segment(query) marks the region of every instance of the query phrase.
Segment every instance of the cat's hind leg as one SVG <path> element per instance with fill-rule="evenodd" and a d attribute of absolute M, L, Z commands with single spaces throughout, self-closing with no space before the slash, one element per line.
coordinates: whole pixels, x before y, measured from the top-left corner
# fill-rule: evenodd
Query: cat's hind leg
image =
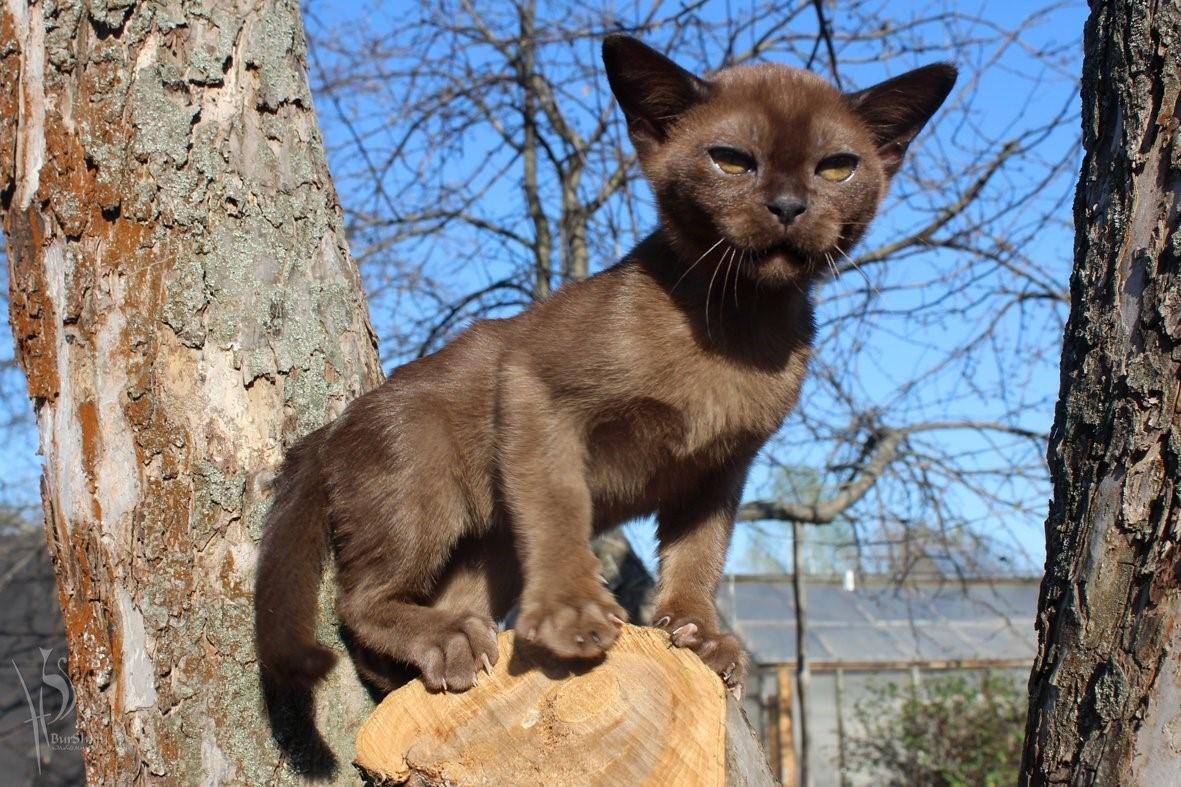
<path fill-rule="evenodd" d="M 397 661 L 362 644 L 351 630 L 342 624 L 339 628 L 341 638 L 346 647 L 357 676 L 376 704 L 388 694 L 418 677 L 419 671 L 412 666 Z"/>
<path fill-rule="evenodd" d="M 521 568 L 511 532 L 507 526 L 500 525 L 481 535 L 462 539 L 456 548 L 433 593 L 430 605 L 438 609 L 454 612 L 467 612 L 489 617 L 495 621 L 503 621 L 519 598 L 522 586 Z"/>
<path fill-rule="evenodd" d="M 436 612 L 443 631 L 454 630 L 452 634 L 434 638 L 437 651 L 432 657 L 427 647 L 420 660 L 393 658 L 388 652 L 406 650 L 403 643 L 390 644 L 390 631 L 373 630 L 373 613 L 364 615 L 371 623 L 365 642 L 347 625 L 349 651 L 359 676 L 374 695 L 379 697 L 403 685 L 421 672 L 427 685 L 433 689 L 463 690 L 475 683 L 481 670 L 488 670 L 499 660 L 495 643 L 487 642 L 483 633 L 486 628 L 496 634 L 495 621 L 503 619 L 517 601 L 521 585 L 519 566 L 508 528 L 501 527 L 481 536 L 461 539 L 452 553 L 427 604 L 426 616 Z M 365 643 L 377 639 L 385 643 L 387 649 L 378 651 Z M 408 610 L 387 610 L 385 616 L 406 616 Z M 455 626 L 455 621 L 479 621 L 479 626 Z M 416 625 L 422 625 L 423 613 L 411 612 L 410 617 L 417 617 Z M 460 638 L 467 638 L 467 653 L 461 646 Z M 470 683 L 468 672 L 477 673 Z"/>
<path fill-rule="evenodd" d="M 497 557 L 512 548 L 486 536 L 465 535 L 448 538 L 443 527 L 413 529 L 411 522 L 430 521 L 408 495 L 396 512 L 388 508 L 379 513 L 396 524 L 378 538 L 368 538 L 374 531 L 355 531 L 352 539 L 338 535 L 339 592 L 336 600 L 339 619 L 369 654 L 356 662 L 359 672 L 391 672 L 394 681 L 405 680 L 400 671 L 383 670 L 379 666 L 387 659 L 416 668 L 430 690 L 464 691 L 476 683 L 478 671 L 498 660 L 495 618 L 515 594 L 515 557 L 510 564 Z M 459 512 L 438 511 L 436 500 L 434 514 L 452 513 L 456 518 L 440 517 L 445 522 L 459 521 Z M 369 680 L 387 690 L 392 687 L 369 675 Z M 408 521 L 404 517 L 409 513 L 417 518 Z"/>
<path fill-rule="evenodd" d="M 452 432 L 453 413 L 428 396 L 415 395 L 412 377 L 399 388 L 380 389 L 382 395 L 362 397 L 347 410 L 325 450 L 331 529 L 338 578 L 337 615 L 359 644 L 383 658 L 361 658 L 359 671 L 388 659 L 419 669 L 427 686 L 435 690 L 463 690 L 473 685 L 476 669 L 497 656 L 496 631 L 487 609 L 441 608 L 432 601 L 469 539 L 486 529 L 492 503 L 471 493 L 480 487 L 467 446 Z"/>
<path fill-rule="evenodd" d="M 336 529 L 338 588 L 336 606 L 339 620 L 368 653 L 354 661 L 360 674 L 383 689 L 392 688 L 365 671 L 381 673 L 380 664 L 386 659 L 415 667 L 431 690 L 465 690 L 474 684 L 474 676 L 485 660 L 495 664 L 497 656 L 496 630 L 486 604 L 446 608 L 431 604 L 437 590 L 451 573 L 460 539 L 447 534 L 441 526 L 429 528 L 415 524 L 428 518 L 407 519 L 405 514 L 422 515 L 421 507 L 405 504 L 399 515 L 386 506 L 384 511 L 371 511 L 371 521 L 391 521 L 393 525 L 380 531 L 373 528 Z"/>
<path fill-rule="evenodd" d="M 485 660 L 494 665 L 498 657 L 496 629 L 490 616 L 475 612 L 440 609 L 389 596 L 387 588 L 372 585 L 338 597 L 337 610 L 341 621 L 365 648 L 418 669 L 425 684 L 430 690 L 463 691 L 474 685 Z"/>

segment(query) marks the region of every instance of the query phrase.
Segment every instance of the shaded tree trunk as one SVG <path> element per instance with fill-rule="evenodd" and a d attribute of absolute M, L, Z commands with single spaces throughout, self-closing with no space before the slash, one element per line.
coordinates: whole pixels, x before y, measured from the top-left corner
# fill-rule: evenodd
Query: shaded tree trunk
<path fill-rule="evenodd" d="M 268 499 L 268 477 L 286 445 L 320 424 L 381 377 L 357 272 L 348 252 L 305 77 L 304 42 L 298 4 L 288 0 L 191 4 L 8 0 L 0 9 L 0 197 L 9 252 L 12 325 L 38 419 L 45 465 L 42 485 L 46 523 L 67 630 L 88 778 L 93 783 L 265 783 L 292 779 L 265 721 L 252 649 L 251 594 L 255 549 Z M 320 726 L 341 758 L 351 757 L 353 732 L 369 706 L 345 661 L 321 696 Z"/>
<path fill-rule="evenodd" d="M 1071 285 L 1072 308 L 1062 359 L 1062 387 L 1049 452 L 1054 494 L 1046 527 L 1048 554 L 1038 621 L 1040 646 L 1030 683 L 1031 702 L 1022 770 L 1023 784 L 1175 784 L 1181 761 L 1181 508 L 1177 490 L 1181 472 L 1181 286 L 1178 223 L 1181 152 L 1177 118 L 1181 71 L 1181 9 L 1173 2 L 1128 3 L 1094 1 L 1085 34 L 1083 124 L 1086 155 L 1075 203 L 1076 263 Z"/>

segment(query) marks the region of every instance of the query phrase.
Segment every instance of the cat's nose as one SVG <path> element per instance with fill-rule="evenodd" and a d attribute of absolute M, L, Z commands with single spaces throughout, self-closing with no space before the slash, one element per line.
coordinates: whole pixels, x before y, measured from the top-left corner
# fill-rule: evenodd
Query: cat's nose
<path fill-rule="evenodd" d="M 797 197 L 790 195 L 782 195 L 767 203 L 767 207 L 778 219 L 785 226 L 792 224 L 798 216 L 806 211 L 806 203 Z"/>

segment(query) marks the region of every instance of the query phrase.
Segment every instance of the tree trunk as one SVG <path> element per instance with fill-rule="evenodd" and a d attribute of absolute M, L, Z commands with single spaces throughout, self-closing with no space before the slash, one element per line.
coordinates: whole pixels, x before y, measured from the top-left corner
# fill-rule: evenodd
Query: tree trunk
<path fill-rule="evenodd" d="M 357 766 L 370 783 L 428 786 L 592 784 L 609 785 L 709 785 L 736 787 L 769 787 L 774 784 L 767 762 L 734 699 L 728 696 L 721 681 L 692 652 L 670 647 L 667 633 L 627 625 L 602 663 L 578 665 L 560 661 L 540 649 L 516 643 L 512 632 L 500 635 L 500 660 L 475 688 L 460 694 L 429 694 L 418 680 L 389 695 L 360 729 L 357 744 Z"/>
<path fill-rule="evenodd" d="M 1062 386 L 1049 453 L 1054 493 L 1046 526 L 1048 554 L 1038 622 L 1041 644 L 1030 682 L 1031 702 L 1022 772 L 1023 784 L 1174 784 L 1181 766 L 1181 529 L 1181 419 L 1178 400 L 1181 375 L 1181 235 L 1177 234 L 1181 156 L 1177 114 L 1181 71 L 1181 10 L 1176 3 L 1094 2 L 1086 29 L 1083 93 L 1084 164 L 1075 203 L 1076 265 L 1072 280 L 1072 307 L 1062 359 Z"/>
<path fill-rule="evenodd" d="M 129 0 L 8 1 L 0 10 L 0 199 L 9 246 L 11 321 L 40 428 L 46 523 L 67 630 L 88 779 L 95 784 L 146 782 L 259 784 L 292 779 L 264 718 L 252 648 L 251 593 L 255 548 L 268 499 L 267 481 L 284 448 L 381 378 L 359 279 L 349 256 L 305 76 L 303 31 L 296 1 L 139 3 Z M 320 726 L 341 758 L 350 757 L 353 734 L 368 705 L 346 662 L 321 694 Z"/>

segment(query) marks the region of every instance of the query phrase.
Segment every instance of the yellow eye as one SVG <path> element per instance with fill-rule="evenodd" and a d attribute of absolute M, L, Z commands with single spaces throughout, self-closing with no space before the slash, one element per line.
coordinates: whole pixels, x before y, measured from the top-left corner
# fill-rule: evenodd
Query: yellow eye
<path fill-rule="evenodd" d="M 754 170 L 756 165 L 754 159 L 748 155 L 732 148 L 714 147 L 708 151 L 711 158 L 717 167 L 723 172 L 730 175 L 737 175 L 746 173 Z"/>
<path fill-rule="evenodd" d="M 859 161 L 856 156 L 849 154 L 840 154 L 823 159 L 817 166 L 816 173 L 826 180 L 833 182 L 839 182 L 847 180 L 853 173 Z"/>

